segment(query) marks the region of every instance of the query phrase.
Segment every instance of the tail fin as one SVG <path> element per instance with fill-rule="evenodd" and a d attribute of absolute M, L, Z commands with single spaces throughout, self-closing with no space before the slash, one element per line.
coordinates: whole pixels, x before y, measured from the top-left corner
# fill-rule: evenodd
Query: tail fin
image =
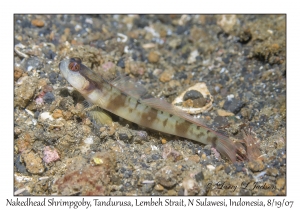
<path fill-rule="evenodd" d="M 250 160 L 255 160 L 261 157 L 261 152 L 259 148 L 260 147 L 259 140 L 257 140 L 252 134 L 251 136 L 251 131 L 249 128 L 249 132 L 244 131 L 244 130 L 242 131 L 244 138 L 243 140 L 245 144 L 247 153 L 247 159 Z"/>

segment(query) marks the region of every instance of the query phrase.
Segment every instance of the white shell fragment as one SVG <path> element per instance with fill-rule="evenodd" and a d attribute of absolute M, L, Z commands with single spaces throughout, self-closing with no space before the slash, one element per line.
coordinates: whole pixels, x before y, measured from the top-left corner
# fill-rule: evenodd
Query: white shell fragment
<path fill-rule="evenodd" d="M 189 88 L 183 92 L 176 98 L 174 100 L 172 103 L 174 105 L 179 108 L 185 112 L 189 114 L 197 114 L 208 111 L 212 108 L 213 98 L 204 82 L 199 82 L 201 83 L 197 83 L 193 86 Z M 210 99 L 208 103 L 206 103 L 206 105 L 202 107 L 185 107 L 181 105 L 177 105 L 175 104 L 180 104 L 184 101 L 183 98 L 186 92 L 190 91 L 193 90 L 200 92 L 203 96 L 204 98 L 208 98 Z"/>
<path fill-rule="evenodd" d="M 43 112 L 40 116 L 41 121 L 46 121 L 44 120 L 48 119 L 52 121 L 53 119 L 53 118 L 49 112 Z"/>

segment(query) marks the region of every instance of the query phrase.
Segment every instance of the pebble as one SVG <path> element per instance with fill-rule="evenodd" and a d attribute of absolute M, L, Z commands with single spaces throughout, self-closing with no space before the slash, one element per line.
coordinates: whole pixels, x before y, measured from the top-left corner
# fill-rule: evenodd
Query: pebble
<path fill-rule="evenodd" d="M 154 51 L 151 51 L 148 56 L 148 59 L 150 63 L 157 63 L 158 62 L 160 57 L 158 53 Z"/>
<path fill-rule="evenodd" d="M 176 32 L 179 36 L 180 35 L 182 34 L 187 30 L 186 26 L 181 26 L 180 24 L 178 27 L 177 25 Z"/>
<path fill-rule="evenodd" d="M 152 190 L 155 184 L 153 183 L 146 183 L 148 184 L 143 184 L 142 188 L 142 192 L 145 193 L 150 193 Z"/>
<path fill-rule="evenodd" d="M 49 92 L 47 92 L 43 97 L 43 99 L 46 103 L 51 104 L 55 99 L 55 97 L 53 93 Z"/>
<path fill-rule="evenodd" d="M 163 138 L 162 141 L 161 139 L 162 144 L 166 144 L 167 142 L 167 140 Z"/>
<path fill-rule="evenodd" d="M 206 166 L 208 170 L 209 169 L 211 171 L 215 170 L 215 167 L 212 165 L 208 165 Z"/>
<path fill-rule="evenodd" d="M 198 173 L 195 175 L 195 178 L 197 182 L 198 182 L 203 180 L 204 178 L 203 172 L 202 171 Z"/>
<path fill-rule="evenodd" d="M 117 63 L 117 67 L 118 66 L 122 68 L 125 68 L 125 65 L 124 58 L 120 58 Z"/>
<path fill-rule="evenodd" d="M 281 177 L 283 178 L 279 178 L 276 182 L 276 188 L 278 189 L 282 189 L 285 185 L 285 178 Z"/>
<path fill-rule="evenodd" d="M 24 151 L 28 149 L 30 149 L 30 148 L 31 137 L 29 136 L 28 138 L 23 136 L 27 136 L 25 135 L 27 134 L 23 135 L 16 141 L 16 145 L 18 149 L 18 151 L 22 153 Z"/>
<path fill-rule="evenodd" d="M 52 149 L 48 146 L 47 145 L 44 149 L 43 154 L 44 154 L 43 161 L 48 164 L 49 163 L 54 162 L 60 159 L 59 155 L 56 150 L 57 149 Z"/>
<path fill-rule="evenodd" d="M 37 84 L 38 88 L 43 88 L 41 87 L 47 86 L 47 80 L 49 79 L 44 78 L 40 78 L 42 79 L 39 79 Z"/>
<path fill-rule="evenodd" d="M 207 156 L 211 155 L 211 150 L 209 149 L 203 149 L 203 152 L 207 155 L 209 155 Z"/>
<path fill-rule="evenodd" d="M 31 24 L 38 27 L 43 27 L 45 23 L 44 22 L 44 21 L 39 19 L 35 19 L 31 21 Z"/>
<path fill-rule="evenodd" d="M 181 41 L 181 39 L 173 39 L 168 43 L 171 48 L 176 49 L 179 45 L 180 47 Z"/>
<path fill-rule="evenodd" d="M 256 172 L 262 171 L 264 169 L 264 165 L 262 161 L 258 159 L 259 160 L 253 160 L 248 163 L 248 166 L 251 171 Z"/>
<path fill-rule="evenodd" d="M 90 136 L 88 137 L 84 140 L 84 143 L 89 144 L 93 144 L 94 140 L 93 141 L 93 137 Z"/>
<path fill-rule="evenodd" d="M 58 76 L 57 73 L 53 72 L 50 72 L 49 75 L 49 81 L 53 84 L 55 84 Z"/>
<path fill-rule="evenodd" d="M 164 186 L 165 187 L 170 187 L 174 186 L 177 182 L 179 177 L 178 176 L 177 177 L 178 173 L 177 169 L 170 166 L 166 166 L 162 168 L 155 174 L 155 178 L 156 182 Z"/>
<path fill-rule="evenodd" d="M 162 72 L 162 70 L 160 69 L 155 69 L 152 74 L 156 77 L 158 77 Z"/>
<path fill-rule="evenodd" d="M 63 114 L 62 110 L 59 109 L 55 109 L 53 112 L 52 117 L 55 119 L 59 118 L 63 116 Z"/>
<path fill-rule="evenodd" d="M 196 43 L 204 39 L 209 36 L 206 31 L 196 26 L 195 26 L 191 29 L 190 33 L 189 40 L 193 42 L 194 43 Z"/>
<path fill-rule="evenodd" d="M 161 74 L 159 79 L 161 80 L 159 81 L 166 83 L 164 82 L 169 82 L 173 77 L 173 72 L 170 70 L 166 70 Z"/>
<path fill-rule="evenodd" d="M 162 185 L 158 184 L 156 184 L 154 188 L 155 190 L 159 191 L 163 191 L 164 189 L 164 187 Z"/>
<path fill-rule="evenodd" d="M 168 190 L 167 195 L 168 196 L 176 196 L 177 194 L 177 192 L 175 190 L 171 189 L 172 190 Z"/>
<path fill-rule="evenodd" d="M 25 108 L 29 103 L 33 97 L 36 89 L 37 79 L 36 77 L 27 77 L 27 78 L 23 80 L 21 84 L 15 88 L 14 96 L 15 94 L 14 102 L 14 106 L 18 106 L 21 108 Z M 19 80 L 22 79 L 21 77 Z"/>
<path fill-rule="evenodd" d="M 233 116 L 235 115 L 231 112 L 226 111 L 222 109 L 218 109 L 217 112 L 218 115 L 221 116 Z"/>
<path fill-rule="evenodd" d="M 266 174 L 270 176 L 274 176 L 275 177 L 279 175 L 279 170 L 275 168 L 269 168 L 266 170 Z"/>
<path fill-rule="evenodd" d="M 191 196 L 189 195 L 195 195 L 199 192 L 199 188 L 198 184 L 194 179 L 188 177 L 184 178 L 184 179 L 182 183 L 182 185 L 184 189 L 187 194 L 187 195 Z"/>
<path fill-rule="evenodd" d="M 228 165 L 225 169 L 225 171 L 228 175 L 231 171 L 231 169 Z"/>
<path fill-rule="evenodd" d="M 215 117 L 214 121 L 216 126 L 223 126 L 228 124 L 228 122 L 226 118 L 227 117 L 218 116 L 216 117 Z"/>
<path fill-rule="evenodd" d="M 201 156 L 201 160 L 206 160 L 206 154 L 204 152 Z"/>
<path fill-rule="evenodd" d="M 42 62 L 39 58 L 35 57 L 29 57 L 31 58 L 27 58 L 23 63 L 22 61 L 22 65 L 21 65 L 25 71 L 31 71 L 33 69 L 42 69 L 44 66 Z"/>
<path fill-rule="evenodd" d="M 69 111 L 64 111 L 63 114 L 64 119 L 66 120 L 70 120 L 73 116 L 73 114 Z"/>
<path fill-rule="evenodd" d="M 195 50 L 191 52 L 188 59 L 187 63 L 190 64 L 194 63 L 196 61 L 196 57 L 200 55 L 199 54 L 198 50 Z"/>
<path fill-rule="evenodd" d="M 224 169 L 224 165 L 220 165 L 216 167 L 216 172 L 217 172 Z"/>
<path fill-rule="evenodd" d="M 233 28 L 236 23 L 237 23 L 237 19 L 236 15 L 222 15 L 218 21 L 217 20 L 217 24 L 227 33 L 231 33 L 230 32 Z"/>
<path fill-rule="evenodd" d="M 236 168 L 236 172 L 241 172 L 244 166 L 245 165 L 241 164 L 236 163 L 234 164 Z"/>
<path fill-rule="evenodd" d="M 44 167 L 42 163 L 42 159 L 35 153 L 32 151 L 25 151 L 22 153 L 22 157 L 26 165 L 26 167 L 27 171 L 33 174 L 39 174 L 43 173 L 44 169 Z"/>
<path fill-rule="evenodd" d="M 14 70 L 14 80 L 16 81 L 22 76 L 23 72 L 23 70 L 21 68 L 17 67 L 15 67 Z"/>
<path fill-rule="evenodd" d="M 243 106 L 245 106 L 245 103 L 235 98 L 229 98 L 227 97 L 225 102 L 223 106 L 223 109 L 227 110 L 235 114 L 236 114 L 240 111 Z"/>
<path fill-rule="evenodd" d="M 123 141 L 125 141 L 129 139 L 128 135 L 125 133 L 118 133 L 118 138 Z"/>
<path fill-rule="evenodd" d="M 200 161 L 200 157 L 197 155 L 193 155 L 189 157 L 188 158 L 189 161 L 194 161 L 192 162 L 198 163 Z"/>
<path fill-rule="evenodd" d="M 53 119 L 52 114 L 51 116 L 49 112 L 44 112 L 40 114 L 40 117 L 41 121 L 46 121 L 44 120 L 48 119 L 52 121 Z"/>
<path fill-rule="evenodd" d="M 26 173 L 26 166 L 22 163 L 20 161 L 21 155 L 19 154 L 14 162 L 14 164 L 16 168 L 19 173 Z"/>
<path fill-rule="evenodd" d="M 156 154 L 154 154 L 151 156 L 153 160 L 157 160 L 161 158 L 160 155 Z"/>
<path fill-rule="evenodd" d="M 82 130 L 84 134 L 89 135 L 91 132 L 91 127 L 90 127 L 87 125 L 82 125 Z"/>
<path fill-rule="evenodd" d="M 184 72 L 177 72 L 175 76 L 176 79 L 180 80 L 184 79 L 184 80 L 188 78 L 187 74 Z"/>
<path fill-rule="evenodd" d="M 55 59 L 53 58 L 55 58 L 57 54 L 50 49 L 48 50 L 46 50 L 45 55 L 48 59 L 53 60 Z"/>
<path fill-rule="evenodd" d="M 247 108 L 245 108 L 245 107 L 241 109 L 241 115 L 244 117 L 242 118 L 249 119 L 250 121 L 251 117 L 251 110 Z"/>
<path fill-rule="evenodd" d="M 182 188 L 180 188 L 178 192 L 178 196 L 184 196 L 184 189 Z"/>

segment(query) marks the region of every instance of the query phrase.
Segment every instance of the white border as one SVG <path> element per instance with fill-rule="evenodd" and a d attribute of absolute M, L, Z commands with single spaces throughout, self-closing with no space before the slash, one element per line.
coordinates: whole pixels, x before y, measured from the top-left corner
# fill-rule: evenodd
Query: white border
<path fill-rule="evenodd" d="M 0 124 L 1 134 L 0 138 L 1 144 L 1 164 L 0 203 L 1 209 L 6 209 L 6 199 L 17 199 L 13 196 L 13 178 L 12 180 L 13 170 L 13 108 L 13 13 L 126 13 L 228 13 L 287 13 L 287 75 L 288 100 L 287 109 L 287 117 L 288 123 L 287 134 L 288 166 L 287 191 L 288 196 L 284 197 L 270 197 L 270 198 L 291 200 L 295 201 L 293 208 L 299 210 L 300 204 L 298 196 L 300 188 L 298 177 L 300 173 L 297 154 L 299 153 L 298 121 L 300 117 L 299 110 L 299 92 L 296 84 L 299 84 L 300 72 L 298 61 L 299 61 L 299 17 L 298 6 L 291 1 L 258 0 L 244 1 L 239 0 L 229 1 L 220 0 L 216 1 L 175 1 L 164 1 L 160 0 L 142 1 L 117 1 L 113 0 L 105 1 L 58 1 L 54 0 L 50 1 L 26 0 L 28 1 L 6 1 L 1 3 L 1 11 L 0 15 L 1 27 L 0 39 L 1 47 L 1 80 L 0 84 L 1 98 L 1 117 Z M 265 200 L 269 197 L 241 197 L 247 200 Z M 125 200 L 129 199 L 134 201 L 135 197 L 119 197 L 119 200 Z M 223 200 L 225 197 L 209 197 L 210 200 Z M 66 200 L 78 200 L 79 198 L 71 197 Z M 137 197 L 140 200 L 148 197 Z M 43 196 L 35 199 L 43 199 Z M 28 209 L 33 207 L 22 207 Z M 266 209 L 259 207 L 255 207 L 259 209 Z"/>

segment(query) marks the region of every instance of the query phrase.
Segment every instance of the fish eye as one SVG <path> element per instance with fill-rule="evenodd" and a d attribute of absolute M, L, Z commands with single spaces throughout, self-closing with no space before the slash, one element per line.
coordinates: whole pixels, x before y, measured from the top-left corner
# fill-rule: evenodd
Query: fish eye
<path fill-rule="evenodd" d="M 72 58 L 71 57 L 70 62 L 68 66 L 69 70 L 74 71 L 76 72 L 80 70 L 81 64 L 81 59 L 79 58 Z"/>

